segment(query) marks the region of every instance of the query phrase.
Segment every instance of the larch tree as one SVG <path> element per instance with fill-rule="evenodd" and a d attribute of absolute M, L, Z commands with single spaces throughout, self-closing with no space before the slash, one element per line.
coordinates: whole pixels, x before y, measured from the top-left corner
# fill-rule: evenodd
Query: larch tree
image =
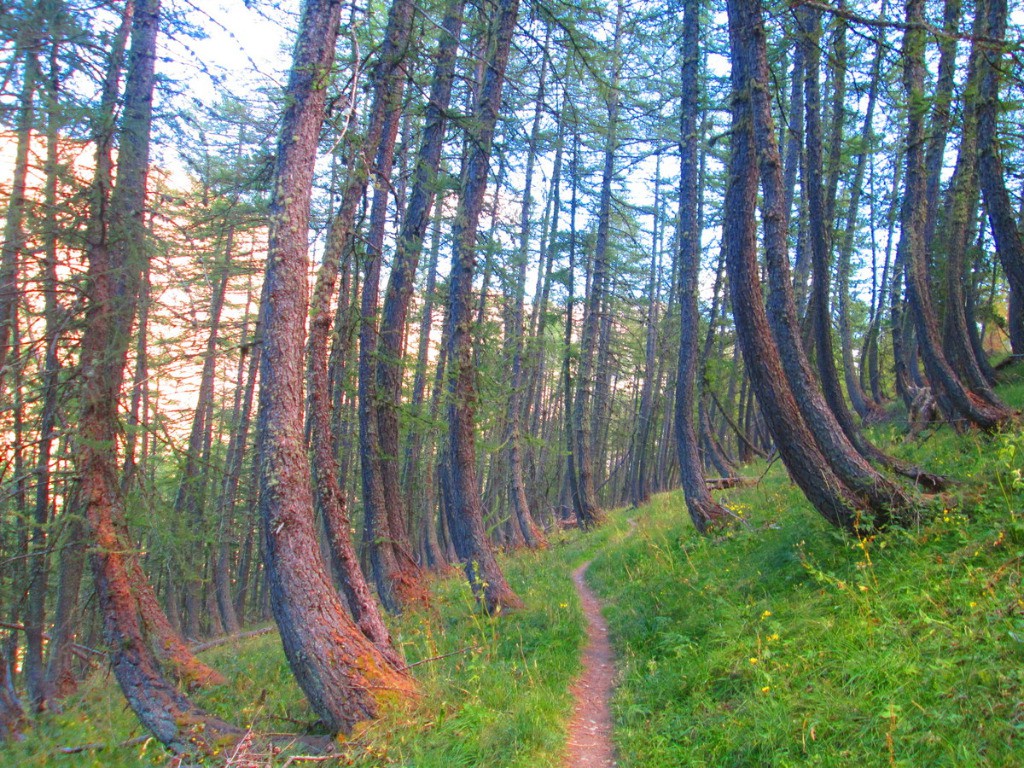
<path fill-rule="evenodd" d="M 491 613 L 522 607 L 522 602 L 508 584 L 487 539 L 476 469 L 475 429 L 476 375 L 473 350 L 474 316 L 472 309 L 472 284 L 476 261 L 478 228 L 486 190 L 489 161 L 511 44 L 518 14 L 518 0 L 498 0 L 489 35 L 483 80 L 475 101 L 472 118 L 467 125 L 467 154 L 464 160 L 459 201 L 452 232 L 453 250 L 448 305 L 449 338 L 447 343 L 449 400 L 447 461 L 448 489 L 445 510 L 455 549 L 473 589 L 487 611 Z"/>
<path fill-rule="evenodd" d="M 413 683 L 363 635 L 347 613 L 328 575 L 315 538 L 310 464 L 303 442 L 303 359 L 307 308 L 308 229 L 313 171 L 339 23 L 341 3 L 336 0 L 310 0 L 304 5 L 287 90 L 288 100 L 278 142 L 270 214 L 265 299 L 261 307 L 260 393 L 257 429 L 261 520 L 271 604 L 290 666 L 313 709 L 331 732 L 349 731 L 358 721 L 374 717 L 380 709 L 374 691 L 385 690 L 402 695 L 412 691 Z"/>
<path fill-rule="evenodd" d="M 701 243 L 698 211 L 699 169 L 699 103 L 701 74 L 700 17 L 700 0 L 688 0 L 684 5 L 683 33 L 681 43 L 682 64 L 680 74 L 681 90 L 679 222 L 678 241 L 678 290 L 680 306 L 680 345 L 675 400 L 675 438 L 684 494 L 691 519 L 701 534 L 712 525 L 733 518 L 732 513 L 712 498 L 708 490 L 698 449 L 698 440 L 694 422 L 694 396 L 698 357 L 699 319 L 698 301 Z"/>
<path fill-rule="evenodd" d="M 132 709 L 161 742 L 178 752 L 211 751 L 219 739 L 240 737 L 241 731 L 199 709 L 165 678 L 147 637 L 152 617 L 146 614 L 155 599 L 141 570 L 126 530 L 116 461 L 117 409 L 147 246 L 144 221 L 157 38 L 160 14 L 160 0 L 140 0 L 134 10 L 119 140 L 116 180 L 104 218 L 93 230 L 101 236 L 88 246 L 89 281 L 86 325 L 81 344 L 82 387 L 76 455 L 82 499 L 93 548 L 91 558 L 114 673 Z"/>
<path fill-rule="evenodd" d="M 908 299 L 927 376 L 938 404 L 945 417 L 954 424 L 975 426 L 988 430 L 997 429 L 1011 418 L 1012 413 L 1004 404 L 987 402 L 968 390 L 950 365 L 943 350 L 928 277 L 925 236 L 927 213 L 925 158 L 925 112 L 927 105 L 924 88 L 925 66 L 924 0 L 907 0 L 902 49 L 903 83 L 907 98 L 908 127 L 906 141 L 906 180 L 900 246 L 904 256 Z"/>
<path fill-rule="evenodd" d="M 1009 334 L 1014 355 L 1024 355 L 1024 241 L 1018 229 L 1018 219 L 1007 190 L 998 132 L 999 96 L 1004 39 L 1006 34 L 1007 0 L 986 0 L 986 3 L 979 3 L 977 13 L 986 12 L 985 36 L 996 42 L 985 47 L 979 59 L 980 77 L 978 113 L 978 170 L 988 216 L 1000 261 L 1010 286 Z"/>

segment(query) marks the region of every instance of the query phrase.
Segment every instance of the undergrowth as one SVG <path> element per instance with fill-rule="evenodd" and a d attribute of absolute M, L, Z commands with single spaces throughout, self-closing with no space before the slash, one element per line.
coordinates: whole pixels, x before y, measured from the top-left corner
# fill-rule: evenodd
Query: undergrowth
<path fill-rule="evenodd" d="M 957 436 L 944 427 L 893 450 L 957 481 L 948 494 L 921 503 L 926 513 L 917 526 L 855 541 L 822 523 L 777 465 L 755 486 L 721 495 L 747 524 L 718 537 L 701 538 L 692 531 L 679 493 L 661 497 L 639 515 L 636 533 L 628 540 L 606 547 L 591 568 L 590 577 L 603 599 L 620 662 L 621 680 L 613 704 L 621 766 L 664 766 L 1018 766 L 1024 753 L 1024 601 L 1020 587 L 1024 554 L 1024 437 L 1017 426 L 1005 434 Z M 1002 393 L 1020 407 L 1024 388 L 1018 385 Z M 765 469 L 749 468 L 755 478 Z"/>
<path fill-rule="evenodd" d="M 913 442 L 901 443 L 895 427 L 879 427 L 872 436 L 879 444 L 957 482 L 947 494 L 923 500 L 919 524 L 856 541 L 826 526 L 789 482 L 780 463 L 746 469 L 759 483 L 719 495 L 745 522 L 708 538 L 695 535 L 679 493 L 658 496 L 645 508 L 612 514 L 604 527 L 590 534 L 557 533 L 547 551 L 517 554 L 503 562 L 510 582 L 527 604 L 509 617 L 482 615 L 460 575 L 435 583 L 433 608 L 397 617 L 391 626 L 418 683 L 419 696 L 338 742 L 338 765 L 375 766 L 530 768 L 560 765 L 572 703 L 568 688 L 578 672 L 584 620 L 569 574 L 577 564 L 596 555 L 588 576 L 604 600 L 621 671 L 613 703 L 619 765 L 649 768 L 685 766 L 1004 766 L 1020 764 L 1024 748 L 1024 598 L 1021 587 L 1024 550 L 1024 437 L 1017 426 L 1003 434 L 955 434 L 945 427 L 927 430 Z M 22 743 L 0 748 L 0 764 L 24 766 L 131 766 L 167 763 L 166 751 L 144 735 L 110 676 L 97 673 L 60 713 L 41 718 Z M 230 678 L 230 685 L 203 692 L 197 702 L 231 722 L 280 737 L 315 731 L 315 719 L 291 676 L 275 634 L 212 650 L 203 657 Z M 1000 391 L 1017 408 L 1024 402 L 1024 380 Z M 277 765 L 307 750 L 296 743 L 272 760 Z M 89 746 L 78 754 L 63 754 L 59 748 Z"/>
<path fill-rule="evenodd" d="M 464 578 L 458 573 L 434 583 L 432 608 L 393 618 L 392 631 L 417 682 L 419 695 L 407 706 L 394 709 L 337 741 L 338 760 L 328 765 L 377 766 L 533 768 L 559 764 L 566 744 L 565 725 L 573 709 L 569 686 L 580 670 L 580 651 L 585 635 L 583 615 L 571 578 L 572 568 L 605 542 L 625 535 L 626 523 L 621 519 L 583 537 L 576 532 L 555 533 L 547 550 L 520 554 L 503 562 L 510 583 L 527 605 L 512 615 L 490 617 L 480 611 Z M 167 765 L 168 754 L 155 740 L 147 739 L 110 674 L 93 675 L 66 704 L 64 712 L 40 717 L 23 742 L 0 747 L 0 766 L 118 766 Z M 234 724 L 253 729 L 255 734 L 273 734 L 281 753 L 261 764 L 283 765 L 289 756 L 313 753 L 299 742 L 289 746 L 288 734 L 316 733 L 316 720 L 290 673 L 276 633 L 215 648 L 201 657 L 227 676 L 230 684 L 197 693 L 196 703 Z M 207 760 L 210 765 L 224 764 L 228 754 Z M 61 749 L 88 747 L 71 755 Z M 266 748 L 253 748 L 266 756 Z"/>

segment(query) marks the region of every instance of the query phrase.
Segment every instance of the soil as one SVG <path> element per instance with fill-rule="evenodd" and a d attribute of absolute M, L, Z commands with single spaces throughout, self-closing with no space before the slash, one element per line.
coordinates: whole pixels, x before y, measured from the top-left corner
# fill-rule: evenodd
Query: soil
<path fill-rule="evenodd" d="M 596 596 L 585 583 L 585 573 L 590 563 L 586 562 L 573 573 L 573 579 L 580 597 L 587 622 L 588 641 L 583 653 L 583 671 L 572 690 L 576 703 L 574 713 L 569 727 L 568 750 L 564 768 L 605 768 L 617 765 L 611 739 L 612 722 L 609 703 L 615 674 L 614 658 L 607 634 L 607 625 L 601 613 L 600 604 Z"/>

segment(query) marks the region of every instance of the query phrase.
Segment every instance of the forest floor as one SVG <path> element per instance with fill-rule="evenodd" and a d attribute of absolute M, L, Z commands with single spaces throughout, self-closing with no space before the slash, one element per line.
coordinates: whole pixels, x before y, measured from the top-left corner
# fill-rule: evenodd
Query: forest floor
<path fill-rule="evenodd" d="M 857 541 L 828 527 L 793 486 L 780 463 L 744 468 L 754 485 L 715 494 L 745 520 L 745 525 L 713 537 L 695 534 L 680 493 L 660 494 L 642 509 L 608 513 L 607 522 L 594 532 L 553 531 L 548 549 L 503 556 L 503 568 L 526 608 L 494 617 L 481 614 L 464 579 L 456 575 L 433 582 L 434 605 L 393 619 L 392 630 L 416 677 L 420 695 L 336 743 L 338 759 L 316 765 L 435 768 L 547 768 L 566 765 L 574 707 L 573 686 L 582 673 L 589 598 L 578 595 L 571 575 L 588 561 L 587 583 L 602 603 L 615 664 L 610 707 L 615 761 L 623 768 L 762 766 L 934 766 L 994 768 L 1021 764 L 1024 741 L 1024 437 L 1020 423 L 1001 433 L 957 435 L 946 427 L 932 426 L 914 440 L 904 439 L 905 425 L 896 420 L 870 432 L 878 445 L 956 481 L 947 494 L 919 497 L 921 517 L 914 525 Z M 168 756 L 139 726 L 107 670 L 98 668 L 61 712 L 42 716 L 22 743 L 0 747 L 0 766 L 167 766 Z M 257 733 L 316 733 L 316 722 L 288 667 L 276 632 L 210 649 L 202 657 L 228 677 L 230 684 L 198 693 L 198 704 Z M 1024 407 L 1024 374 L 998 392 L 1017 409 Z M 302 750 L 296 747 L 258 764 L 280 766 Z"/>

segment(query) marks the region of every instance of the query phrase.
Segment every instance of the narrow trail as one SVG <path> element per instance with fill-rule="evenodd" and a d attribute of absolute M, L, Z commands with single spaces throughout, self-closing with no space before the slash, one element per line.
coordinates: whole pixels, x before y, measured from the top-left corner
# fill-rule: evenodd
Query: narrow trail
<path fill-rule="evenodd" d="M 607 625 L 601 613 L 599 600 L 585 582 L 585 573 L 590 564 L 589 560 L 574 571 L 573 580 L 580 597 L 587 622 L 588 641 L 582 656 L 584 670 L 572 689 L 576 702 L 573 716 L 569 724 L 568 752 L 563 768 L 608 768 L 617 765 L 611 740 L 612 723 L 609 703 L 612 690 L 615 670 L 613 653 L 607 636 Z"/>

